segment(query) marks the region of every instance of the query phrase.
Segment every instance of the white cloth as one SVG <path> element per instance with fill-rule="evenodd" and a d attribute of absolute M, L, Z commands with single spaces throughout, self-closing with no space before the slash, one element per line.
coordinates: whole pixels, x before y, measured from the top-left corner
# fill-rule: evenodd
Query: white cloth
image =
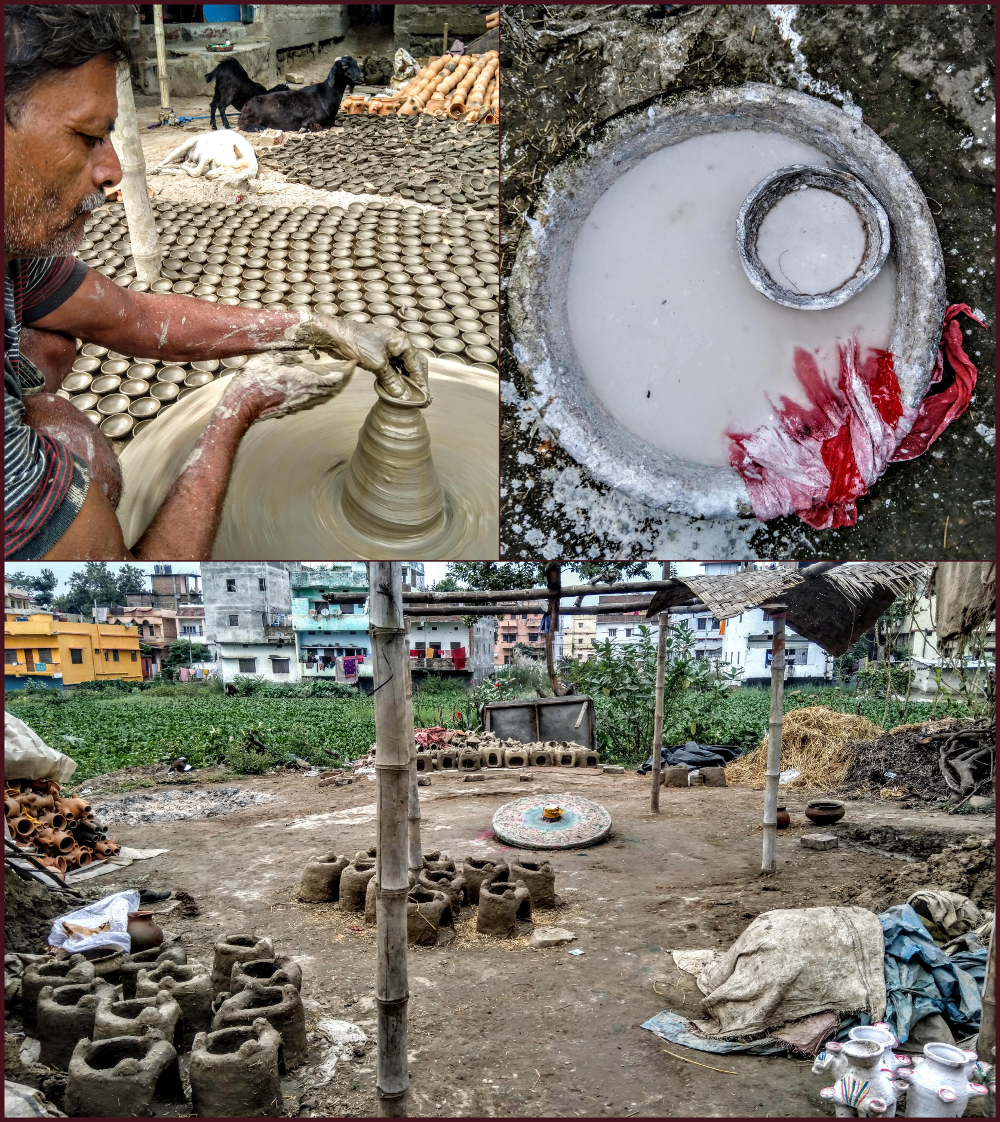
<path fill-rule="evenodd" d="M 139 909 L 139 893 L 135 890 L 127 890 L 114 894 L 57 918 L 50 931 L 49 945 L 63 949 L 69 953 L 77 953 L 103 946 L 114 945 L 129 953 L 131 941 L 127 930 L 128 914 Z"/>
<path fill-rule="evenodd" d="M 826 1011 L 870 1013 L 873 1021 L 881 1020 L 885 1012 L 886 996 L 883 966 L 884 940 L 877 915 L 858 907 L 820 907 L 769 911 L 758 916 L 727 952 L 703 968 L 696 980 L 705 997 L 701 1003 L 703 1018 L 693 1021 L 699 1030 L 712 1037 L 749 1037 L 809 1015 Z"/>
<path fill-rule="evenodd" d="M 52 778 L 60 784 L 66 783 L 77 768 L 77 763 L 63 753 L 49 747 L 22 721 L 5 710 L 5 759 L 4 774 L 7 779 L 35 779 Z"/>

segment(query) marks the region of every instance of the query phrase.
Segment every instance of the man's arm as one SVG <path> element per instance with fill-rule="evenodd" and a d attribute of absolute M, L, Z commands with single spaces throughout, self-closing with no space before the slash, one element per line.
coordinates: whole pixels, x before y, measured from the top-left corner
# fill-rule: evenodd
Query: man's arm
<path fill-rule="evenodd" d="M 128 355 L 178 362 L 250 354 L 283 342 L 286 334 L 299 326 L 302 318 L 298 312 L 243 308 L 215 304 L 184 295 L 140 293 L 118 286 L 92 269 L 80 287 L 54 311 L 32 323 L 31 327 L 84 339 Z"/>

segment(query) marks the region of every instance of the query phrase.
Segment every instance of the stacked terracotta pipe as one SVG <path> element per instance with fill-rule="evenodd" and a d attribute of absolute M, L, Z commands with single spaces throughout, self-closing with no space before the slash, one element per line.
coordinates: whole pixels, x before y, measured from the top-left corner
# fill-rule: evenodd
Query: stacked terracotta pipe
<path fill-rule="evenodd" d="M 473 123 L 497 124 L 499 120 L 499 57 L 495 50 L 478 55 L 444 55 L 433 59 L 411 79 L 391 96 L 365 98 L 360 96 L 344 97 L 340 111 L 352 114 L 395 115 L 413 116 L 421 113 Z"/>
<path fill-rule="evenodd" d="M 81 798 L 61 798 L 57 781 L 49 779 L 6 781 L 5 786 L 5 816 L 12 840 L 23 846 L 32 846 L 39 856 L 40 863 L 63 875 L 68 869 L 88 865 L 94 858 L 101 859 L 117 855 L 121 848 L 119 843 L 107 837 L 107 829 L 97 822 L 87 801 Z"/>

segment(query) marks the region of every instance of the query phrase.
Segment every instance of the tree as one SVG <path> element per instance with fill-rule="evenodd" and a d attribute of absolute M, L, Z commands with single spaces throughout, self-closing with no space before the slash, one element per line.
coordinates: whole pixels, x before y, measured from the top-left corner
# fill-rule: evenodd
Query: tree
<path fill-rule="evenodd" d="M 44 568 L 38 576 L 33 576 L 19 571 L 6 574 L 6 578 L 15 587 L 30 593 L 39 604 L 44 607 L 51 607 L 57 579 L 52 569 Z"/>
<path fill-rule="evenodd" d="M 143 593 L 146 589 L 146 575 L 138 566 L 123 564 L 118 573 L 116 582 L 120 604 L 126 604 L 128 595 Z"/>
<path fill-rule="evenodd" d="M 119 595 L 116 577 L 106 562 L 87 562 L 83 570 L 72 573 L 68 582 L 67 594 L 61 600 L 66 606 L 67 611 L 89 614 L 95 601 L 99 606 L 110 606 L 119 603 Z"/>
<path fill-rule="evenodd" d="M 429 591 L 459 591 L 459 586 L 455 578 L 450 573 L 431 586 Z"/>
<path fill-rule="evenodd" d="M 573 563 L 572 568 L 576 571 L 589 583 L 604 583 L 609 584 L 634 579 L 651 579 L 647 564 L 642 562 L 624 563 L 596 562 Z"/>
<path fill-rule="evenodd" d="M 543 566 L 535 563 L 470 562 L 456 562 L 449 564 L 448 576 L 465 587 L 486 591 L 502 591 L 536 587 L 545 583 Z"/>
<path fill-rule="evenodd" d="M 162 660 L 161 667 L 165 677 L 173 677 L 175 671 L 182 667 L 191 667 L 193 663 L 210 661 L 210 653 L 208 648 L 205 644 L 191 642 L 186 639 L 177 639 L 170 643 Z"/>

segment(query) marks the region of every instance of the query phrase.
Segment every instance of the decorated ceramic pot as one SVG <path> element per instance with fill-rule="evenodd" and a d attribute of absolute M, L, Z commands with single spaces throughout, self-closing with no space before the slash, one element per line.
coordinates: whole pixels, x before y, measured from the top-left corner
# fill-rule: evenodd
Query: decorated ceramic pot
<path fill-rule="evenodd" d="M 858 1026 L 850 1030 L 849 1038 L 853 1040 L 873 1040 L 882 1044 L 883 1050 L 881 1061 L 882 1070 L 888 1071 L 891 1077 L 895 1077 L 899 1068 L 912 1064 L 911 1057 L 901 1054 L 895 1054 L 893 1050 L 898 1046 L 898 1041 L 885 1022 L 881 1022 L 868 1026 Z"/>
<path fill-rule="evenodd" d="M 821 1097 L 834 1105 L 837 1117 L 891 1117 L 895 1115 L 898 1096 L 906 1089 L 906 1085 L 893 1079 L 891 1073 L 881 1067 L 883 1044 L 875 1040 L 850 1040 L 845 1045 L 829 1042 L 812 1067 L 813 1074 L 832 1074 L 837 1082 L 820 1090 Z"/>
<path fill-rule="evenodd" d="M 905 1117 L 962 1117 L 970 1098 L 987 1094 L 987 1087 L 971 1080 L 977 1073 L 977 1054 L 945 1043 L 934 1042 L 924 1045 L 922 1057 L 918 1058 L 911 1071 L 899 1071 L 899 1077 L 908 1084 Z"/>

